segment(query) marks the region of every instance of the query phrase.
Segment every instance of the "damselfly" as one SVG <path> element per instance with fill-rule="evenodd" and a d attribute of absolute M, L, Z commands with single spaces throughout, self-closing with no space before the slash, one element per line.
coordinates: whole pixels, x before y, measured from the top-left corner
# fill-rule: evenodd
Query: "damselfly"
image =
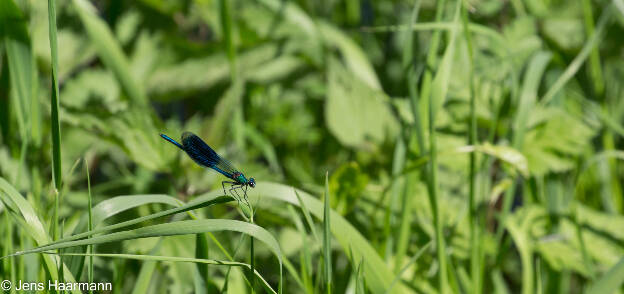
<path fill-rule="evenodd" d="M 243 200 L 238 192 L 239 189 L 243 194 L 244 200 L 247 204 L 247 191 L 248 187 L 255 188 L 255 182 L 254 178 L 247 179 L 244 174 L 236 169 L 226 160 L 220 156 L 200 138 L 196 135 L 190 132 L 184 132 L 181 137 L 182 144 L 161 133 L 161 137 L 186 152 L 188 156 L 201 166 L 211 168 L 229 178 L 232 181 L 222 181 L 223 194 L 227 194 L 225 185 L 230 184 L 229 190 L 230 194 L 235 197 L 239 201 Z"/>

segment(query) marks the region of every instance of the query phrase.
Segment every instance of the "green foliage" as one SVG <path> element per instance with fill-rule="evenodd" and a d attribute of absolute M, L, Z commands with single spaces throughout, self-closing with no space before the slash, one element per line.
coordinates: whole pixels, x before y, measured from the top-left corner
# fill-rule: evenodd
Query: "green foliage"
<path fill-rule="evenodd" d="M 325 107 L 325 115 L 328 129 L 342 144 L 353 147 L 365 148 L 374 143 L 378 143 L 396 134 L 397 123 L 385 102 L 389 99 L 383 93 L 370 87 L 352 75 L 341 66 L 338 61 L 329 61 L 327 100 Z"/>
<path fill-rule="evenodd" d="M 56 0 L 46 1 L 0 0 L 0 234 L 6 236 L 0 244 L 0 278 L 35 282 L 42 278 L 113 282 L 117 293 L 323 293 L 621 293 L 624 243 L 623 137 L 624 133 L 624 62 L 622 56 L 624 1 L 473 0 L 469 1 L 249 1 L 161 0 L 121 1 Z M 158 136 L 161 132 L 177 139 L 184 130 L 193 131 L 258 185 L 247 191 L 250 207 L 242 207 L 222 193 L 223 175 L 196 165 L 188 156 Z"/>
<path fill-rule="evenodd" d="M 344 215 L 352 211 L 357 205 L 358 200 L 364 191 L 369 181 L 368 176 L 362 172 L 356 162 L 350 162 L 336 169 L 330 178 L 329 187 L 331 198 L 332 207 L 343 215 Z"/>

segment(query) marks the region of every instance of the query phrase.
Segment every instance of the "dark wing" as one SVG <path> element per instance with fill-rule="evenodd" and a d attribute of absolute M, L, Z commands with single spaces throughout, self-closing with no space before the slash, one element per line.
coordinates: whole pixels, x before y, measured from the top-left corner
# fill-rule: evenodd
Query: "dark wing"
<path fill-rule="evenodd" d="M 232 178 L 234 174 L 238 172 L 228 161 L 222 158 L 198 136 L 189 132 L 183 132 L 181 141 L 185 151 L 197 164 L 214 169 L 227 177 Z"/>

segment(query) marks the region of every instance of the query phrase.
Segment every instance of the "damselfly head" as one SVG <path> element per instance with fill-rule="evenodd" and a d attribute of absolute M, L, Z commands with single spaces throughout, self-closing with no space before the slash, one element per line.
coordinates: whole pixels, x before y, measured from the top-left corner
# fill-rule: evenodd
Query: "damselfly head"
<path fill-rule="evenodd" d="M 254 178 L 250 178 L 249 181 L 248 185 L 252 187 L 253 188 L 255 188 L 255 182 Z"/>

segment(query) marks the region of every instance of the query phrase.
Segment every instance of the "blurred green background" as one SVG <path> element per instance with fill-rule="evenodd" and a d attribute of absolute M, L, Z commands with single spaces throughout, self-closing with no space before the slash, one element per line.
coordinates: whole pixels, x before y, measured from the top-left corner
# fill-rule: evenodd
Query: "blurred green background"
<path fill-rule="evenodd" d="M 49 254 L 26 254 L 0 260 L 0 279 L 31 281 L 50 279 L 113 282 L 113 293 L 270 293 L 281 288 L 284 293 L 620 293 L 624 276 L 624 165 L 624 0 L 586 0 L 434 1 L 310 0 L 48 1 L 0 0 L 0 224 L 2 257 L 59 240 Z M 248 192 L 255 217 L 233 200 L 222 204 L 221 174 L 201 168 L 175 147 L 158 137 L 161 132 L 177 140 L 184 131 L 192 131 L 259 184 Z M 105 227 L 80 244 L 69 243 L 72 236 L 91 229 Z M 133 235 L 127 238 L 113 232 L 128 230 Z M 104 227 L 129 220 L 129 226 Z"/>

